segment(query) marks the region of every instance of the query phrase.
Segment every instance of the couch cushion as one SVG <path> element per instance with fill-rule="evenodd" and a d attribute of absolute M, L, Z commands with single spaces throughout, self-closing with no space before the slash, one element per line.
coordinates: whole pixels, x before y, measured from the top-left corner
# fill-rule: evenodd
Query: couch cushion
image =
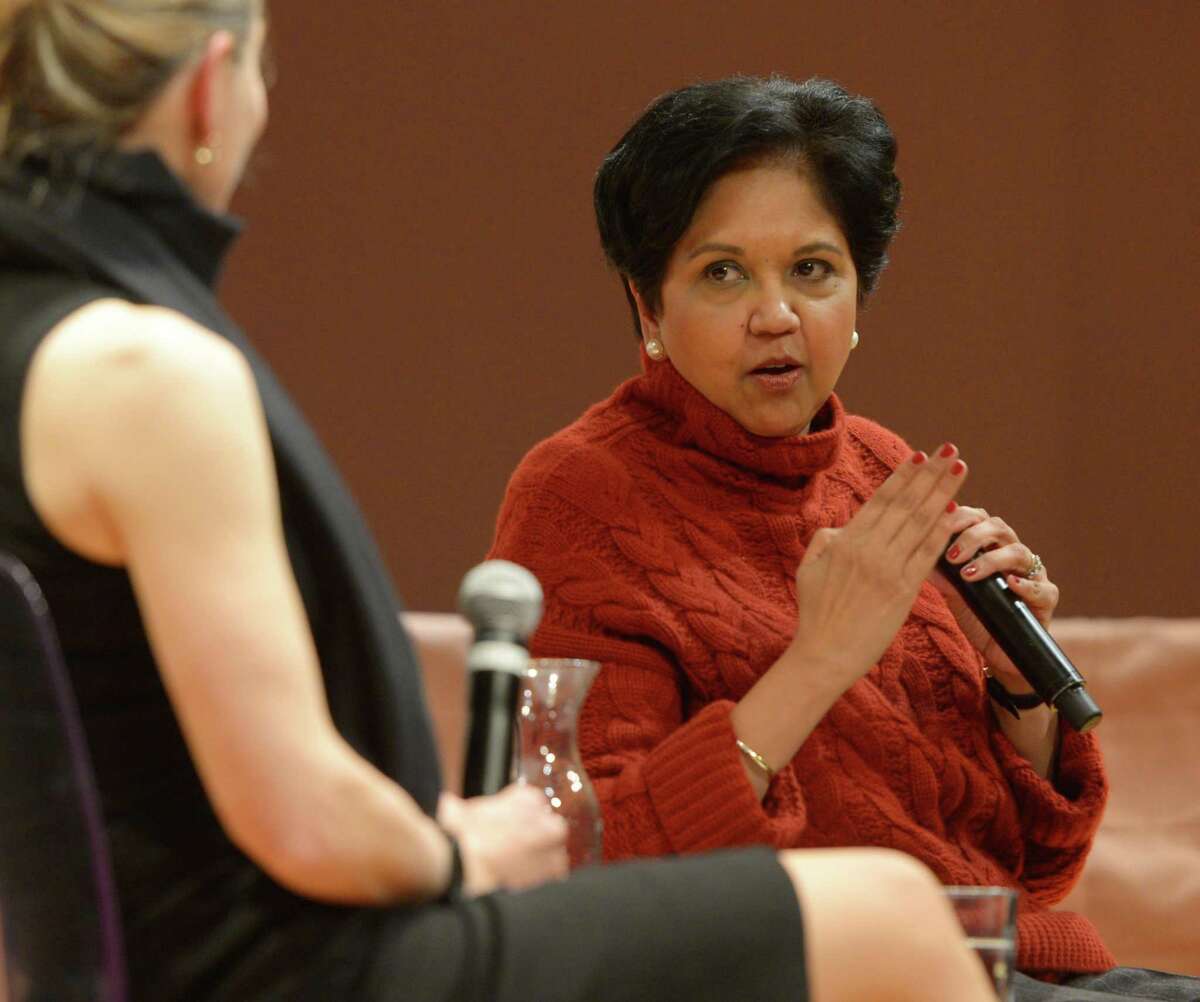
<path fill-rule="evenodd" d="M 1142 966 L 1200 975 L 1200 619 L 1172 620 L 1150 618 L 1080 619 L 1057 620 L 1053 634 L 1084 677 L 1105 715 L 1098 730 L 1112 787 L 1108 808 L 1080 882 L 1062 906 L 1090 916 L 1122 965 Z"/>
<path fill-rule="evenodd" d="M 456 793 L 461 792 L 467 710 L 466 659 L 472 636 L 471 627 L 463 617 L 450 613 L 406 612 L 400 617 L 420 660 L 428 705 L 442 769 L 444 788 Z"/>

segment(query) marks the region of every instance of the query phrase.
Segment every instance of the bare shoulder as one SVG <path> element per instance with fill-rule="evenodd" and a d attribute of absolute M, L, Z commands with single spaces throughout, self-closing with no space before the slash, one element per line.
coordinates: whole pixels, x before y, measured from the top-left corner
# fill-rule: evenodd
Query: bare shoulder
<path fill-rule="evenodd" d="M 149 394 L 160 388 L 164 380 L 173 385 L 181 381 L 193 383 L 198 388 L 228 380 L 241 382 L 249 372 L 241 355 L 228 341 L 177 312 L 159 307 L 137 305 L 118 300 L 101 300 L 77 310 L 48 335 L 35 359 L 33 376 L 54 380 L 69 380 L 85 376 L 88 386 L 84 396 L 134 393 Z"/>
<path fill-rule="evenodd" d="M 200 487 L 207 475 L 236 477 L 238 462 L 260 452 L 266 433 L 253 376 L 243 355 L 226 340 L 174 311 L 105 299 L 78 310 L 49 333 L 33 359 L 22 405 L 22 455 L 27 491 L 42 520 L 65 545 L 103 563 L 121 562 L 119 514 L 138 514 L 140 501 L 154 501 L 162 486 L 177 481 Z"/>

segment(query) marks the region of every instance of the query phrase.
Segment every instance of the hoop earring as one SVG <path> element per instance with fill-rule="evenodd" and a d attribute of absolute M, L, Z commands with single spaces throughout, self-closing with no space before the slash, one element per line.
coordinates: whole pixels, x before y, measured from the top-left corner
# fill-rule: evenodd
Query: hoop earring
<path fill-rule="evenodd" d="M 195 161 L 199 166 L 206 167 L 212 165 L 215 160 L 215 154 L 213 148 L 205 144 L 201 144 L 196 147 L 194 151 L 194 157 Z"/>
<path fill-rule="evenodd" d="M 645 341 L 645 349 L 648 356 L 655 361 L 661 361 L 665 356 L 665 351 L 661 342 L 656 339 L 652 338 Z"/>
<path fill-rule="evenodd" d="M 853 330 L 850 346 L 851 350 L 856 349 L 860 343 L 860 336 L 857 330 Z"/>

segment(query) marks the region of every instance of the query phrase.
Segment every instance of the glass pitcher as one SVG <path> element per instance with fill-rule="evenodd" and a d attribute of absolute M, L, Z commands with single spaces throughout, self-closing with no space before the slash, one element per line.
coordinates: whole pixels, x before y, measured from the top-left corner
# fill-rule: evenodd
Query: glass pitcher
<path fill-rule="evenodd" d="M 582 765 L 577 745 L 576 728 L 578 712 L 599 667 L 598 662 L 573 659 L 531 659 L 518 694 L 517 712 L 518 732 L 514 752 L 514 780 L 542 789 L 554 810 L 568 822 L 568 849 L 572 868 L 600 862 L 602 857 L 602 819 L 594 790 Z"/>

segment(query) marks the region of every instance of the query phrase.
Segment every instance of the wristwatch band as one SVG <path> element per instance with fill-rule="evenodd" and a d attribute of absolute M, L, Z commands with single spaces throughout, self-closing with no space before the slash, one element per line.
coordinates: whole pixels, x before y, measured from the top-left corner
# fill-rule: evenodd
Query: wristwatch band
<path fill-rule="evenodd" d="M 1028 710 L 1044 704 L 1044 700 L 1036 693 L 1020 694 L 1014 694 L 1008 691 L 994 676 L 988 675 L 986 679 L 986 687 L 990 697 L 997 703 L 1019 720 L 1021 710 Z"/>
<path fill-rule="evenodd" d="M 446 902 L 454 902 L 461 899 L 464 879 L 463 861 L 460 844 L 457 839 L 442 826 L 442 831 L 448 840 L 452 852 L 450 877 L 447 886 L 439 900 Z"/>

